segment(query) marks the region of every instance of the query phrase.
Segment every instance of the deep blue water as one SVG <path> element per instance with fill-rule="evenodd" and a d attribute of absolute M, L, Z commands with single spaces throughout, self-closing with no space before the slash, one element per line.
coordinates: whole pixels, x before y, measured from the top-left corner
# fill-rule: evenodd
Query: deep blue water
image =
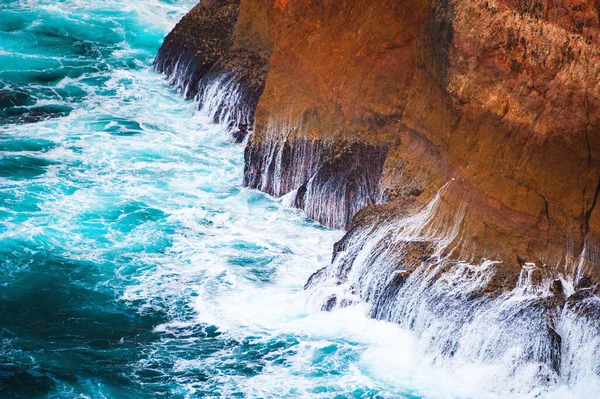
<path fill-rule="evenodd" d="M 302 288 L 310 274 L 329 263 L 332 245 L 343 233 L 322 228 L 307 220 L 304 215 L 258 192 L 241 188 L 243 147 L 233 144 L 224 128 L 208 123 L 190 102 L 183 101 L 150 66 L 165 34 L 195 2 L 190 0 L 92 1 L 71 0 L 9 1 L 0 2 L 0 398 L 174 398 L 193 397 L 252 398 L 363 398 L 412 397 L 411 392 L 428 392 L 428 385 L 414 382 L 427 380 L 410 371 L 411 337 L 392 325 L 368 320 L 359 308 L 330 313 L 316 311 Z"/>

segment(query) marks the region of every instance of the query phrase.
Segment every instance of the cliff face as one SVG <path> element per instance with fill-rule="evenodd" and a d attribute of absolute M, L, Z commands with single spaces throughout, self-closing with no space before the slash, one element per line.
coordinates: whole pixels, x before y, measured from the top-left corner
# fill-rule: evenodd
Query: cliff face
<path fill-rule="evenodd" d="M 431 127 L 431 117 L 424 116 L 417 105 L 406 113 L 404 120 L 412 127 L 424 133 L 433 144 L 444 149 L 453 176 L 461 181 L 471 215 L 465 218 L 465 230 L 476 249 L 486 248 L 484 254 L 501 253 L 500 259 L 506 264 L 521 258 L 538 264 L 578 263 L 564 256 L 576 256 L 587 249 L 580 272 L 599 273 L 593 262 L 599 226 L 598 211 L 594 212 L 600 187 L 598 109 L 598 9 L 594 2 L 576 1 L 542 2 L 490 1 L 455 1 L 452 5 L 452 35 L 442 85 L 449 122 Z"/>
<path fill-rule="evenodd" d="M 326 226 L 350 229 L 338 246 L 333 266 L 314 275 L 308 287 L 334 280 L 338 286 L 348 282 L 352 298 L 326 297 L 324 307 L 341 306 L 357 299 L 373 303 L 372 315 L 396 321 L 392 307 L 409 309 L 408 294 L 444 303 L 447 293 L 433 283 L 412 291 L 410 276 L 427 276 L 433 281 L 453 281 L 456 276 L 477 282 L 463 293 L 465 301 L 477 297 L 502 302 L 505 293 L 537 293 L 537 299 L 522 309 L 542 325 L 543 351 L 532 356 L 556 371 L 560 370 L 560 338 L 555 328 L 558 308 L 570 309 L 597 319 L 600 311 L 583 300 L 596 294 L 600 275 L 598 263 L 600 171 L 600 54 L 599 3 L 587 0 L 405 0 L 344 0 L 204 0 L 170 33 L 157 60 L 157 69 L 176 76 L 177 55 L 194 60 L 189 69 L 181 72 L 192 94 L 197 90 L 195 82 L 218 73 L 232 73 L 237 83 L 251 94 L 238 100 L 255 129 L 246 146 L 244 185 L 278 196 L 292 193 L 295 205 Z M 464 262 L 481 265 L 480 269 L 463 268 Z M 371 256 L 358 256 L 369 247 Z M 455 336 L 463 326 L 453 326 Z"/>
<path fill-rule="evenodd" d="M 251 124 L 255 115 L 254 130 L 246 150 L 245 184 L 278 196 L 297 190 L 294 203 L 311 217 L 331 227 L 350 228 L 353 215 L 365 206 L 384 203 L 399 215 L 422 209 L 444 185 L 439 212 L 460 216 L 458 241 L 449 245 L 455 257 L 466 259 L 488 258 L 503 261 L 503 284 L 513 284 L 524 263 L 531 262 L 546 270 L 562 270 L 577 264 L 578 276 L 598 277 L 598 268 L 593 265 L 600 222 L 596 206 L 600 188 L 599 145 L 599 18 L 596 3 L 587 1 L 434 0 L 428 1 L 365 1 L 205 0 L 193 9 L 168 36 L 156 60 L 156 68 L 168 74 L 188 97 L 202 97 L 204 87 L 218 76 L 229 72 L 244 94 L 236 100 L 242 116 L 235 123 Z"/>
<path fill-rule="evenodd" d="M 387 202 L 403 208 L 410 204 L 423 207 L 444 184 L 448 184 L 440 211 L 456 215 L 460 206 L 466 207 L 456 254 L 467 259 L 483 257 L 502 260 L 515 279 L 524 261 L 553 266 L 576 262 L 586 246 L 587 261 L 591 259 L 600 225 L 595 206 L 600 187 L 598 109 L 598 9 L 589 2 L 440 1 L 372 2 L 356 0 L 345 2 L 276 2 L 271 27 L 274 41 L 269 74 L 257 109 L 256 130 L 248 145 L 246 183 L 278 196 L 300 187 L 299 205 L 312 217 L 333 227 L 347 227 L 352 212 L 337 212 L 340 208 Z M 587 272 L 595 274 L 591 264 L 584 265 Z M 293 161 L 308 157 L 314 162 Z"/>
<path fill-rule="evenodd" d="M 385 201 L 388 194 L 380 181 L 388 151 L 404 152 L 401 144 L 405 128 L 401 123 L 416 70 L 418 39 L 430 8 L 427 2 L 417 1 L 346 2 L 323 1 L 319 2 L 277 2 L 273 27 L 275 40 L 269 75 L 257 110 L 256 131 L 247 148 L 245 184 L 278 195 L 300 188 L 296 205 L 306 210 L 309 216 L 331 227 L 348 228 L 353 214 L 364 206 Z M 308 158 L 303 154 L 310 154 L 311 162 L 285 162 L 297 158 Z M 402 185 L 401 191 L 406 191 L 409 185 Z M 392 179 L 399 177 L 400 173 L 393 173 Z M 402 154 L 408 159 L 412 154 Z"/>
<path fill-rule="evenodd" d="M 269 66 L 268 61 L 272 51 L 267 22 L 271 13 L 271 3 L 260 0 L 242 3 L 238 0 L 204 0 L 192 9 L 167 36 L 154 62 L 155 69 L 169 76 L 170 82 L 189 99 L 197 99 L 200 107 L 207 106 L 211 109 L 210 115 L 215 122 L 230 122 L 234 135 L 241 141 L 252 127 L 254 112 L 263 89 Z M 216 103 L 214 98 L 222 94 Z"/>

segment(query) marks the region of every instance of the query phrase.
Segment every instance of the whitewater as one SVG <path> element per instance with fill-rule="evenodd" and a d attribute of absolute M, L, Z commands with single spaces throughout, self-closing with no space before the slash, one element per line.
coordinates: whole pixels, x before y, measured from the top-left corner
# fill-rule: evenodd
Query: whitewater
<path fill-rule="evenodd" d="M 166 78 L 152 70 L 152 62 L 168 30 L 195 4 L 195 0 L 87 1 L 1 1 L 0 9 L 0 397 L 59 398 L 508 398 L 519 377 L 506 382 L 505 391 L 489 390 L 489 370 L 473 364 L 449 370 L 411 332 L 397 324 L 370 319 L 366 303 L 325 313 L 314 303 L 320 293 L 303 289 L 311 274 L 331 263 L 332 247 L 345 233 L 322 228 L 286 202 L 242 187 L 244 146 L 236 144 L 224 125 L 214 123 L 214 107 L 227 92 L 215 87 L 203 110 L 172 88 Z M 598 387 L 595 380 L 574 390 L 563 385 L 553 392 L 533 391 L 527 397 L 594 397 Z"/>

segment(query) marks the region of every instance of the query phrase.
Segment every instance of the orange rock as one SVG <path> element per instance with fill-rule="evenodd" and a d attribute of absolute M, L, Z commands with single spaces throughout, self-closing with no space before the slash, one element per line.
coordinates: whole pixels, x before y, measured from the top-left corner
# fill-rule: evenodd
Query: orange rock
<path fill-rule="evenodd" d="M 233 41 L 223 57 L 239 72 L 252 68 L 253 63 L 236 61 L 246 48 L 253 57 L 265 60 L 257 73 L 247 73 L 264 88 L 256 109 L 254 131 L 246 150 L 246 184 L 280 195 L 306 185 L 312 177 L 319 176 L 315 191 L 323 194 L 319 217 L 337 227 L 347 223 L 322 216 L 340 209 L 355 209 L 342 201 L 355 201 L 359 192 L 365 195 L 359 206 L 388 202 L 368 208 L 371 213 L 396 211 L 399 218 L 424 206 L 446 184 L 440 212 L 455 216 L 461 206 L 467 210 L 459 221 L 462 234 L 457 256 L 503 260 L 505 281 L 513 280 L 523 261 L 538 263 L 550 270 L 564 270 L 567 263 L 581 262 L 585 274 L 598 281 L 600 268 L 595 260 L 600 231 L 600 216 L 597 209 L 600 179 L 600 23 L 595 2 L 583 0 L 430 0 L 381 0 L 376 2 L 364 0 L 240 0 Z M 367 165 L 363 154 L 387 154 L 380 175 L 347 173 L 347 165 Z M 353 187 L 353 194 L 344 196 L 329 195 L 343 187 Z M 308 210 L 305 196 L 297 204 Z M 352 147 L 363 152 L 351 156 Z"/>

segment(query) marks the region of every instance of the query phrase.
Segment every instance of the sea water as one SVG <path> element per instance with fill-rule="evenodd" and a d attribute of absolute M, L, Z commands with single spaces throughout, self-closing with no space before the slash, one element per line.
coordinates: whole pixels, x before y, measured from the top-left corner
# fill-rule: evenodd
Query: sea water
<path fill-rule="evenodd" d="M 0 397 L 123 398 L 184 397 L 372 397 L 391 394 L 383 381 L 373 380 L 364 356 L 372 337 L 367 333 L 364 317 L 341 324 L 333 317 L 307 308 L 302 288 L 310 274 L 330 262 L 332 243 L 343 234 L 313 224 L 302 214 L 258 192 L 242 188 L 243 146 L 235 145 L 224 127 L 213 124 L 167 85 L 165 79 L 150 68 L 163 37 L 195 1 L 3 1 L 0 10 Z"/>
<path fill-rule="evenodd" d="M 393 324 L 367 318 L 368 309 L 360 305 L 327 313 L 313 307 L 303 286 L 311 274 L 330 263 L 332 246 L 344 232 L 324 229 L 284 202 L 242 187 L 243 146 L 234 143 L 224 126 L 211 124 L 210 112 L 197 112 L 195 103 L 186 101 L 150 66 L 163 38 L 195 0 L 84 1 L 80 0 L 1 1 L 0 6 L 0 397 L 51 398 L 416 398 L 503 397 L 486 389 L 486 371 L 478 368 L 451 370 L 438 369 L 411 333 Z"/>

